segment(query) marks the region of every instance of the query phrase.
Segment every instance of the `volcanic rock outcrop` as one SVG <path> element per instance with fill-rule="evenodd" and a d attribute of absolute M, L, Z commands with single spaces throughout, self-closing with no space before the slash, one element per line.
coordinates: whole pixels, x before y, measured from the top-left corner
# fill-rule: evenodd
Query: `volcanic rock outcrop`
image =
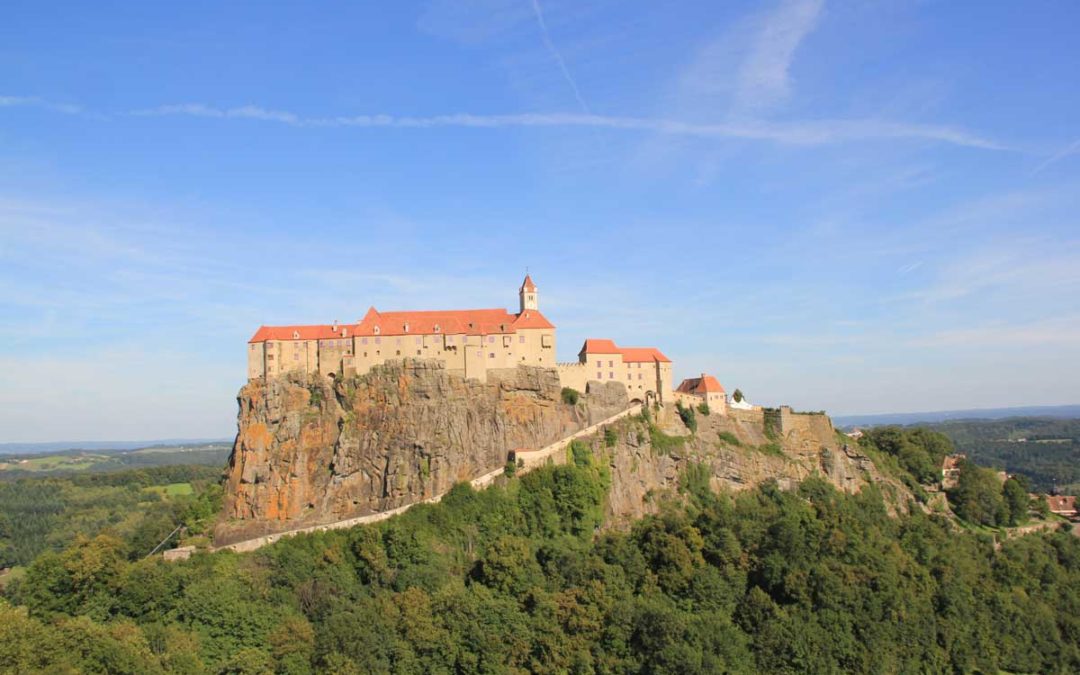
<path fill-rule="evenodd" d="M 284 377 L 251 380 L 239 393 L 238 433 L 228 467 L 224 520 L 217 529 L 214 541 L 219 544 L 298 527 L 322 524 L 394 508 L 445 493 L 457 481 L 469 480 L 505 465 L 509 449 L 542 447 L 619 412 L 629 405 L 625 388 L 618 383 L 592 384 L 576 406 L 564 403 L 556 370 L 531 367 L 489 371 L 487 383 L 451 374 L 438 362 L 406 359 L 378 366 L 362 376 L 332 379 L 298 372 Z"/>

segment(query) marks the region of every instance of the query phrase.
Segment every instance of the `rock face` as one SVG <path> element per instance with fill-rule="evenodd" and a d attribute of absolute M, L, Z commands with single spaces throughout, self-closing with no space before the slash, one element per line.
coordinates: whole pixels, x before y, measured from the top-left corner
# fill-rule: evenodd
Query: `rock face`
<path fill-rule="evenodd" d="M 442 494 L 458 481 L 474 478 L 505 465 L 509 449 L 542 447 L 628 407 L 626 389 L 616 382 L 591 388 L 577 405 L 563 404 L 556 370 L 530 367 L 490 371 L 487 383 L 448 374 L 442 364 L 433 361 L 407 360 L 384 364 L 359 377 L 335 380 L 302 374 L 249 382 L 239 393 L 238 433 L 228 467 L 224 521 L 214 534 L 219 544 L 298 527 L 321 524 L 390 509 Z"/>
<path fill-rule="evenodd" d="M 620 422 L 616 426 L 618 441 L 614 448 L 606 448 L 599 438 L 593 440 L 594 453 L 606 459 L 610 466 L 612 483 L 608 504 L 608 523 L 614 527 L 620 527 L 658 509 L 662 498 L 676 493 L 688 466 L 692 463 L 706 466 L 712 489 L 734 491 L 749 489 L 766 480 L 776 480 L 781 488 L 790 489 L 809 476 L 817 474 L 845 492 L 857 492 L 870 484 L 878 485 L 893 511 L 905 511 L 911 495 L 906 487 L 878 471 L 871 459 L 836 433 L 826 415 L 796 415 L 784 431 L 768 431 L 760 415 L 697 416 L 698 430 L 693 435 L 669 409 L 655 421 L 657 428 L 678 439 L 671 448 L 661 449 L 653 441 L 647 425 L 636 418 Z"/>

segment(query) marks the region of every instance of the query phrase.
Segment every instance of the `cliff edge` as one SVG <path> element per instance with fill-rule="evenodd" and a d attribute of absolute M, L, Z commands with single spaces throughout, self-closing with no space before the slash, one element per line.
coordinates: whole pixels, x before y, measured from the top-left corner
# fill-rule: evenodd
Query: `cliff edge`
<path fill-rule="evenodd" d="M 361 376 L 334 379 L 300 373 L 248 382 L 239 392 L 238 432 L 227 471 L 223 522 L 216 529 L 214 542 L 220 545 L 266 534 L 384 511 L 442 494 L 458 481 L 468 480 L 505 465 L 509 449 L 542 447 L 623 410 L 630 404 L 622 384 L 592 385 L 576 406 L 562 402 L 558 374 L 554 369 L 522 366 L 489 372 L 486 383 L 450 374 L 438 361 L 406 359 L 381 365 Z"/>

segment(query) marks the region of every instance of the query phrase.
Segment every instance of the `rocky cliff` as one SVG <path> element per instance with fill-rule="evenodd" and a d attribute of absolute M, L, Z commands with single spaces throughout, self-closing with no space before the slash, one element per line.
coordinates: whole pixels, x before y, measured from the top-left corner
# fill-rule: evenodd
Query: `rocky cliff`
<path fill-rule="evenodd" d="M 770 428 L 761 414 L 697 415 L 698 430 L 692 434 L 671 409 L 656 415 L 652 426 L 635 417 L 614 425 L 617 441 L 610 449 L 600 438 L 592 439 L 593 452 L 609 464 L 613 481 L 608 503 L 609 526 L 618 527 L 657 510 L 663 499 L 676 494 L 690 464 L 705 466 L 713 490 L 736 491 L 749 488 L 768 480 L 775 480 L 782 489 L 790 489 L 809 476 L 818 475 L 845 492 L 857 492 L 872 483 L 881 489 L 892 511 L 905 511 L 912 496 L 903 484 L 878 470 L 871 458 L 861 452 L 857 445 L 834 431 L 826 415 L 796 415 L 782 428 Z"/>
<path fill-rule="evenodd" d="M 444 493 L 457 481 L 471 479 L 505 465 L 508 449 L 541 447 L 625 409 L 629 403 L 622 384 L 593 385 L 576 406 L 563 403 L 557 372 L 552 369 L 525 367 L 490 372 L 487 383 L 448 374 L 443 365 L 432 361 L 406 360 L 377 367 L 363 376 L 336 379 L 300 374 L 249 382 L 239 393 L 238 433 L 228 467 L 224 520 L 217 529 L 214 542 L 220 544 L 278 531 L 321 524 L 390 509 Z"/>

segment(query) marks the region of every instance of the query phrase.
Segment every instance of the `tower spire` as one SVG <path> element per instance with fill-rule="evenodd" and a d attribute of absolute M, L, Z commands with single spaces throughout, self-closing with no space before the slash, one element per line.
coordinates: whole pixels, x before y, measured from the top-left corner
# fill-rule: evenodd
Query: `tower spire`
<path fill-rule="evenodd" d="M 520 312 L 524 312 L 528 310 L 538 310 L 538 290 L 527 271 L 526 275 L 519 290 L 519 296 Z"/>

